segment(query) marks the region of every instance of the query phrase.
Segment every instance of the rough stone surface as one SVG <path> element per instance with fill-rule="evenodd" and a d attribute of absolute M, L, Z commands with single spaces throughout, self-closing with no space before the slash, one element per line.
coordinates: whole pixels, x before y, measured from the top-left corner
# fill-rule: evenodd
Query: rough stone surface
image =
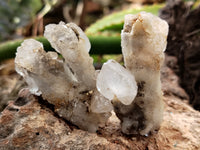
<path fill-rule="evenodd" d="M 140 149 L 157 150 L 198 150 L 200 147 L 200 120 L 199 122 L 200 114 L 191 107 L 184 101 L 183 101 L 187 96 L 183 90 L 177 84 L 178 79 L 170 69 L 164 66 L 161 73 L 164 96 L 165 107 L 164 116 L 164 120 L 157 134 L 149 135 L 148 137 L 142 136 L 125 136 L 121 131 L 120 123 L 116 116 L 112 116 L 106 126 L 102 128 L 96 133 L 91 133 L 81 130 L 59 117 L 54 112 L 54 107 L 41 98 L 31 95 L 26 89 L 20 92 L 19 96 L 16 101 L 8 103 L 9 104 L 0 115 L 0 150 L 36 149 L 47 150 L 51 149 L 54 150 L 62 150 L 66 149 L 73 150 L 118 150 L 136 150 Z M 169 64 L 174 59 L 167 59 Z"/>

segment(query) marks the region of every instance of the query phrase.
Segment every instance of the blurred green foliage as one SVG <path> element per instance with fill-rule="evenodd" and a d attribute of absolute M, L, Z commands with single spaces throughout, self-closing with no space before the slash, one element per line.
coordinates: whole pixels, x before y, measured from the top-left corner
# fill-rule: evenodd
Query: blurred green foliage
<path fill-rule="evenodd" d="M 42 1 L 40 0 L 0 0 L 0 38 L 0 42 L 10 39 L 12 39 L 13 34 L 15 33 L 16 29 L 24 26 L 28 24 L 31 20 L 41 8 L 42 6 Z"/>
<path fill-rule="evenodd" d="M 145 11 L 150 12 L 156 15 L 158 15 L 158 10 L 164 6 L 164 4 L 155 4 L 155 5 L 140 7 L 142 8 L 132 9 L 126 10 L 111 14 L 99 20 L 88 28 L 87 27 L 86 33 L 91 43 L 91 47 L 90 54 L 93 54 L 94 62 L 98 62 L 99 57 L 95 56 L 97 55 L 112 54 L 121 54 L 121 41 L 120 34 L 121 30 L 123 27 L 124 19 L 124 15 L 127 14 L 135 14 L 141 11 Z M 10 58 L 12 58 L 15 56 L 16 48 L 20 45 L 23 40 L 17 40 L 13 41 L 10 41 L 0 44 L 0 61 Z M 47 51 L 52 49 L 49 43 L 46 38 L 42 37 L 38 37 L 34 39 L 36 39 L 40 41 L 44 44 L 45 50 Z M 105 62 L 107 59 L 106 57 L 102 56 L 101 62 Z M 30 13 L 33 12 L 32 16 L 36 13 L 37 9 L 35 9 L 35 11 L 31 10 Z M 114 58 L 115 60 L 115 55 L 111 55 L 113 60 Z M 30 2 L 32 0 L 25 0 Z M 38 8 L 39 7 L 34 7 L 34 8 Z"/>
<path fill-rule="evenodd" d="M 87 35 L 97 35 L 101 34 L 106 35 L 109 33 L 109 34 L 115 36 L 120 36 L 120 33 L 123 27 L 124 21 L 124 16 L 127 14 L 136 14 L 142 11 L 150 12 L 151 13 L 155 15 L 158 15 L 158 10 L 165 6 L 163 5 L 165 4 L 156 4 L 152 5 L 149 5 L 136 8 L 132 8 L 127 10 L 119 11 L 121 12 L 116 12 L 104 17 L 96 22 L 86 29 L 86 31 L 85 31 Z"/>

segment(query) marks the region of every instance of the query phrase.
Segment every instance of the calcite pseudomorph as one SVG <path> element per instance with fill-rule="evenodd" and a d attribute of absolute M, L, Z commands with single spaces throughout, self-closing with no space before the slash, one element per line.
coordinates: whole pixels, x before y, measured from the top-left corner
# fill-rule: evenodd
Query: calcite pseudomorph
<path fill-rule="evenodd" d="M 36 95 L 40 95 L 47 101 L 55 106 L 55 113 L 76 125 L 82 129 L 95 132 L 101 124 L 105 124 L 110 116 L 113 109 L 121 122 L 122 132 L 126 134 L 139 134 L 144 135 L 158 129 L 162 120 L 162 114 L 163 108 L 160 78 L 160 70 L 164 57 L 164 52 L 166 45 L 166 41 L 168 30 L 168 26 L 166 22 L 148 13 L 143 12 L 137 15 L 129 15 L 125 16 L 125 21 L 124 28 L 121 35 L 122 39 L 121 45 L 125 63 L 125 68 L 112 59 L 105 63 L 100 71 L 95 71 L 92 58 L 89 56 L 90 44 L 89 40 L 81 29 L 73 23 L 65 24 L 62 22 L 57 25 L 51 24 L 46 26 L 44 35 L 48 40 L 57 52 L 49 52 L 45 52 L 41 43 L 32 39 L 24 41 L 20 47 L 18 47 L 15 60 L 16 70 L 19 74 L 23 76 L 27 83 L 31 92 Z M 60 53 L 64 59 L 59 58 L 57 53 Z"/>

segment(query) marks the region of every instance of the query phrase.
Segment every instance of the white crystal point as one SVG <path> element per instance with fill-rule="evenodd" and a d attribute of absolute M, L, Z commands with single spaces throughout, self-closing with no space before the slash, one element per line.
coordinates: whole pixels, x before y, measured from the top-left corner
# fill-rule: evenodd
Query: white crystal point
<path fill-rule="evenodd" d="M 57 24 L 50 24 L 46 26 L 45 27 L 44 35 L 48 40 L 51 44 L 51 45 L 55 50 L 63 55 L 63 57 L 65 57 L 65 53 L 66 49 L 67 49 L 71 51 L 72 52 L 67 55 L 71 55 L 71 58 L 76 52 L 78 48 L 78 38 L 76 34 L 71 28 L 67 27 L 65 23 L 64 22 L 60 22 L 57 26 Z"/>
<path fill-rule="evenodd" d="M 28 40 L 24 40 L 24 41 L 21 45 L 21 46 L 17 48 L 17 50 L 15 62 L 16 63 L 25 68 L 29 69 L 30 72 L 33 67 L 34 69 L 34 66 L 37 61 L 34 60 L 37 59 L 38 55 L 37 57 L 38 53 L 36 52 L 41 51 L 42 53 L 43 49 L 43 45 L 39 42 L 33 39 L 26 39 Z"/>
<path fill-rule="evenodd" d="M 30 88 L 30 92 L 38 96 L 42 94 L 42 93 L 39 88 L 35 80 L 30 77 L 29 78 L 28 72 L 39 72 L 35 67 L 36 65 L 39 69 L 41 67 L 39 61 L 40 57 L 38 53 L 44 53 L 43 46 L 41 43 L 33 39 L 27 39 L 29 40 L 24 40 L 24 41 L 21 45 L 21 46 L 17 48 L 17 51 L 15 61 L 15 66 L 16 70 L 19 74 L 25 78 Z"/>
<path fill-rule="evenodd" d="M 136 59 L 133 59 L 132 55 L 138 55 L 138 53 L 143 57 L 144 61 L 151 61 L 152 57 L 150 58 L 151 54 L 153 53 L 157 55 L 157 57 L 163 57 L 163 51 L 165 51 L 167 43 L 168 27 L 168 26 L 167 22 L 154 15 L 150 13 L 142 12 L 136 15 L 132 15 L 130 14 L 125 16 L 124 27 L 122 31 L 121 36 L 122 42 L 121 40 L 122 51 L 125 58 L 130 57 L 133 61 Z M 128 63 L 127 59 L 125 59 L 125 65 L 127 68 Z M 145 54 L 149 53 L 149 55 L 143 55 L 143 53 Z M 152 59 L 156 61 L 156 58 Z M 154 66 L 156 65 L 151 65 Z"/>
<path fill-rule="evenodd" d="M 88 53 L 91 47 L 91 46 L 90 42 L 88 38 L 82 30 L 81 28 L 76 25 L 77 24 L 71 23 L 65 24 L 64 22 L 60 22 L 58 25 L 54 24 L 50 24 L 46 26 L 45 25 L 45 30 L 44 35 L 48 40 L 51 44 L 54 49 L 55 47 L 55 50 L 65 56 L 66 53 L 64 52 L 66 51 L 69 56 L 69 49 L 70 51 L 71 49 L 71 53 L 70 55 L 76 55 L 72 53 L 77 53 L 77 50 L 84 50 Z M 68 50 L 67 52 L 66 50 L 67 48 Z"/>
<path fill-rule="evenodd" d="M 70 28 L 76 33 L 79 38 L 79 44 L 81 45 L 78 45 L 84 48 L 82 49 L 85 49 L 88 53 L 90 50 L 91 46 L 90 42 L 88 38 L 82 30 L 82 29 L 75 24 L 73 23 L 69 23 L 65 25 Z"/>
<path fill-rule="evenodd" d="M 112 100 L 116 98 L 124 104 L 126 105 L 130 105 L 134 99 L 137 94 L 137 85 L 134 76 L 127 70 L 114 60 L 108 60 L 103 66 L 100 72 L 97 77 L 97 81 L 96 85 L 99 92 L 104 96 L 110 100 Z"/>
<path fill-rule="evenodd" d="M 58 23 L 60 24 L 50 24 L 45 27 L 45 30 L 44 35 L 48 40 L 53 48 L 62 55 L 64 59 L 64 63 L 71 69 L 78 82 L 84 86 L 85 86 L 85 89 L 91 89 L 95 88 L 95 69 L 93 65 L 93 60 L 89 55 L 89 51 L 91 46 L 89 40 L 82 30 L 76 24 L 70 23 L 66 24 L 63 22 Z"/>

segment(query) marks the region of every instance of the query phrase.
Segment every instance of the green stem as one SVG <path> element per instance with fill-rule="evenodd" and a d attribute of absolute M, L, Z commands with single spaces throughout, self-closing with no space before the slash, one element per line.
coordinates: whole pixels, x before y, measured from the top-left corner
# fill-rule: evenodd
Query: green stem
<path fill-rule="evenodd" d="M 88 36 L 89 39 L 91 43 L 91 47 L 90 54 L 121 54 L 121 40 L 120 36 L 109 36 L 111 37 L 105 36 Z"/>
<path fill-rule="evenodd" d="M 89 36 L 89 37 L 91 44 L 91 49 L 90 54 L 117 54 L 121 53 L 120 41 L 121 41 L 120 37 L 118 36 L 109 37 L 105 36 Z M 18 46 L 20 46 L 24 39 L 20 39 L 20 40 L 7 41 L 7 42 L 0 44 L 0 62 L 7 59 L 16 57 L 15 56 L 16 50 Z M 43 37 L 36 37 L 33 39 L 40 41 L 42 44 L 43 42 L 44 49 L 47 51 L 54 51 L 47 39 Z"/>

